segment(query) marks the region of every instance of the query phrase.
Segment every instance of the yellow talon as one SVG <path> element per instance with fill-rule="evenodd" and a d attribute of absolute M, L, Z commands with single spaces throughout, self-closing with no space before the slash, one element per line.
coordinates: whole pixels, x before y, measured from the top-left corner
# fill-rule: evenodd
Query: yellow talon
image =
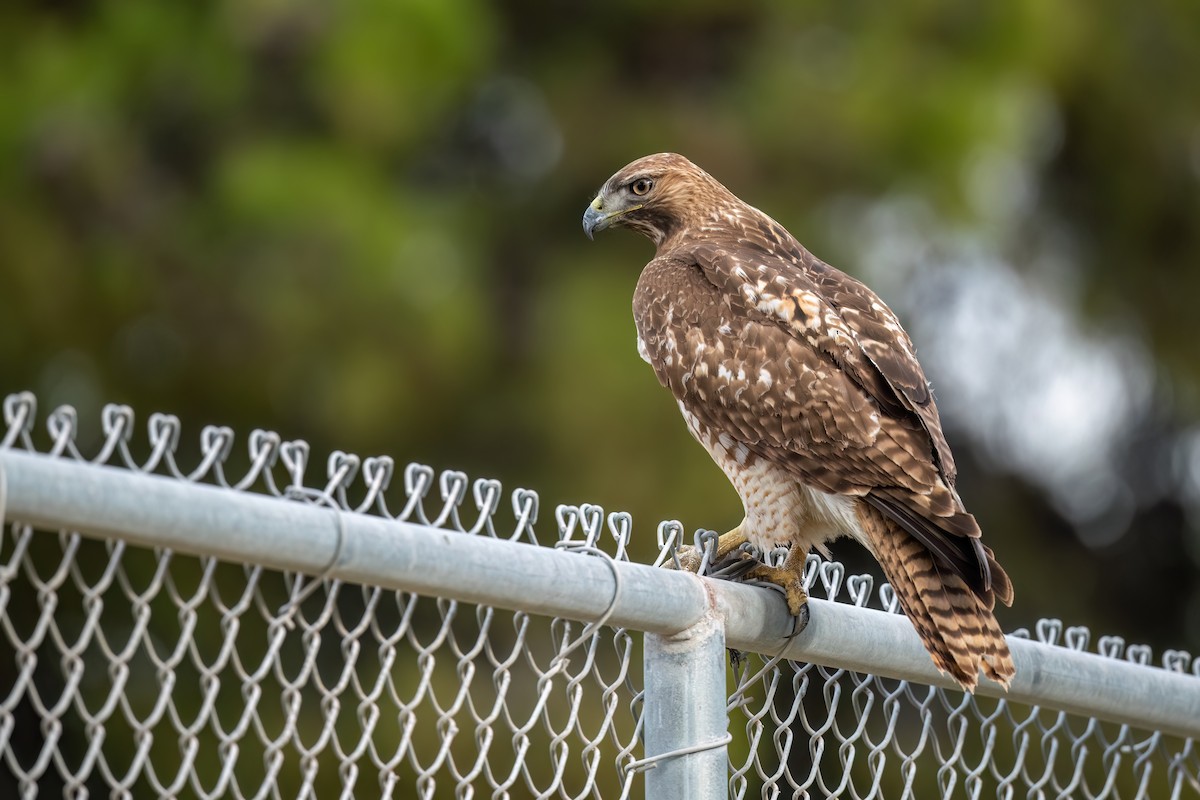
<path fill-rule="evenodd" d="M 709 565 L 720 563 L 732 552 L 741 547 L 747 541 L 740 523 L 737 527 L 718 537 L 716 551 Z M 687 571 L 698 572 L 703 561 L 703 552 L 694 546 L 684 545 L 679 548 L 677 558 L 668 561 L 663 565 L 674 570 L 677 561 L 680 568 Z"/>
<path fill-rule="evenodd" d="M 793 544 L 782 566 L 776 567 L 761 565 L 749 571 L 745 577 L 751 580 L 761 580 L 778 586 L 784 591 L 789 611 L 794 617 L 800 617 L 806 613 L 807 595 L 803 587 L 803 575 L 807 557 L 806 549 Z"/>

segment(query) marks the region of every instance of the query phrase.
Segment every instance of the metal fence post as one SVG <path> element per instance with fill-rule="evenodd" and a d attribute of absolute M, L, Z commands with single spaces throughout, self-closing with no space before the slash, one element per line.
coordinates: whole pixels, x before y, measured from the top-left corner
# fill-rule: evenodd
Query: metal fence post
<path fill-rule="evenodd" d="M 644 725 L 646 797 L 656 800 L 713 800 L 727 797 L 728 764 L 727 745 L 729 741 L 725 678 L 725 639 L 723 622 L 715 612 L 710 601 L 710 609 L 698 623 L 674 635 L 646 634 L 644 653 Z"/>

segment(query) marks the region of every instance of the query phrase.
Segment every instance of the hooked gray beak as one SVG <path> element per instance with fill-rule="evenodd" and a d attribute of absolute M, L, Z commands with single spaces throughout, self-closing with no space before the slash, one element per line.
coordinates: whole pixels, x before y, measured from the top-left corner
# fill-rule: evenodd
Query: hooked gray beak
<path fill-rule="evenodd" d="M 602 230 L 606 228 L 611 215 L 606 215 L 600 210 L 601 204 L 601 197 L 597 196 L 584 212 L 583 219 L 583 230 L 590 240 L 594 238 L 594 233 Z"/>

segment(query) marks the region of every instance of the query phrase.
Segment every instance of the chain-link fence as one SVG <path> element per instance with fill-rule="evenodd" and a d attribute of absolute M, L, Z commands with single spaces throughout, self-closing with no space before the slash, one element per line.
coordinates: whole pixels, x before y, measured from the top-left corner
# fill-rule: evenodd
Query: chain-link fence
<path fill-rule="evenodd" d="M 628 563 L 629 517 L 590 506 L 557 508 L 550 525 L 539 525 L 538 495 L 413 465 L 396 475 L 391 460 L 334 453 L 319 479 L 310 475 L 308 446 L 256 430 L 239 458 L 229 429 L 204 428 L 195 468 L 179 464 L 180 421 L 157 413 L 148 420 L 148 441 L 133 443 L 134 417 L 127 407 L 106 407 L 97 455 L 79 452 L 74 411 L 58 408 L 37 433 L 35 401 L 27 393 L 6 398 L 0 440 L 0 716 L 0 797 L 717 797 L 1197 797 L 1200 779 L 1200 659 L 1169 650 L 1154 668 L 1149 649 L 1106 636 L 1092 644 L 1088 631 L 1045 620 L 1012 639 L 1019 675 L 1009 696 L 985 685 L 977 697 L 944 687 L 887 588 L 814 557 L 808 565 L 813 624 L 791 642 L 782 601 L 768 590 Z M 682 532 L 670 522 L 659 527 L 660 564 L 671 558 Z M 716 757 L 718 785 L 696 779 Z M 710 682 L 678 670 L 709 670 Z"/>

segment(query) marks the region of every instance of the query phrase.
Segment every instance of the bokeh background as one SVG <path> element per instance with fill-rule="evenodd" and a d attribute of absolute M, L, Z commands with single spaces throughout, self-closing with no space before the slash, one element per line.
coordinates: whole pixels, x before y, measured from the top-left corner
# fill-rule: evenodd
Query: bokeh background
<path fill-rule="evenodd" d="M 527 0 L 373 0 L 345 3 L 253 1 L 221 3 L 7 3 L 0 12 L 0 391 L 34 390 L 44 411 L 62 402 L 79 408 L 83 438 L 99 439 L 99 408 L 108 401 L 179 415 L 193 441 L 205 423 L 230 425 L 243 437 L 258 426 L 312 442 L 317 457 L 334 449 L 413 460 L 539 490 L 543 504 L 590 502 L 631 512 L 646 559 L 660 518 L 723 531 L 741 519 L 737 497 L 684 428 L 674 404 L 636 354 L 629 299 L 652 245 L 621 231 L 587 242 L 579 218 L 598 185 L 626 162 L 652 151 L 680 151 L 785 225 L 817 255 L 871 284 L 905 320 L 933 383 L 961 469 L 960 490 L 1016 584 L 1016 605 L 1001 616 L 1010 630 L 1051 615 L 1135 642 L 1200 651 L 1200 4 L 1185 0 L 959 3 L 776 2 L 538 3 Z M 869 563 L 847 542 L 834 552 L 861 570 Z"/>

